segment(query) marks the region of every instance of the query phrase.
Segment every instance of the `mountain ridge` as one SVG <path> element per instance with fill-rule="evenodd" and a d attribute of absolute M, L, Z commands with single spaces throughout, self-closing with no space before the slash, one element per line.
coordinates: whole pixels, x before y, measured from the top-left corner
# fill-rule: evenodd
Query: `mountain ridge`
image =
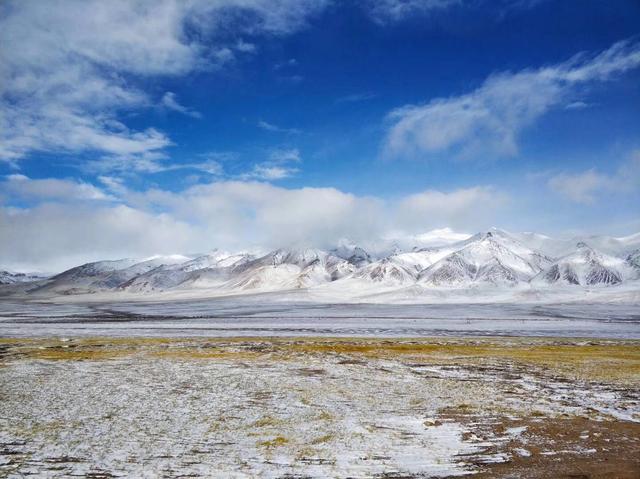
<path fill-rule="evenodd" d="M 581 238 L 566 255 L 553 255 L 533 247 L 531 243 L 553 241 L 550 237 L 533 233 L 513 234 L 497 228 L 491 229 L 463 238 L 447 231 L 448 238 L 455 239 L 438 246 L 420 247 L 416 246 L 384 255 L 371 253 L 358 244 L 344 240 L 332 249 L 304 248 L 279 248 L 262 255 L 214 250 L 207 254 L 186 256 L 179 255 L 155 256 L 138 261 L 133 259 L 98 261 L 76 266 L 47 279 L 21 282 L 21 290 L 33 296 L 119 293 L 144 296 L 155 293 L 200 291 L 202 295 L 233 294 L 295 290 L 353 291 L 355 295 L 375 294 L 378 289 L 390 290 L 408 288 L 417 294 L 421 291 L 437 290 L 462 292 L 480 289 L 489 290 L 509 289 L 518 286 L 547 289 L 570 287 L 613 287 L 622 284 L 640 285 L 640 248 L 634 249 L 640 234 L 621 238 L 596 238 L 596 244 L 617 245 L 618 256 L 600 251 Z"/>

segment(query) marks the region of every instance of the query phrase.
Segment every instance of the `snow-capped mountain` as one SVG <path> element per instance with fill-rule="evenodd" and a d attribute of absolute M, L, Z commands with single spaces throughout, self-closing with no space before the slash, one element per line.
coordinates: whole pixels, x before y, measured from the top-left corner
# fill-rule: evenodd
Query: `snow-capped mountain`
<path fill-rule="evenodd" d="M 351 264 L 358 268 L 362 267 L 372 262 L 372 258 L 369 252 L 367 252 L 363 247 L 344 239 L 339 242 L 337 247 L 331 250 L 331 254 L 335 256 L 346 260 Z"/>
<path fill-rule="evenodd" d="M 592 286 L 600 284 L 609 285 L 619 284 L 626 278 L 631 276 L 630 266 L 625 260 L 596 251 L 584 242 L 579 242 L 574 252 L 559 259 L 543 271 L 533 281 L 537 283 L 544 282 L 551 284 L 558 283 Z"/>
<path fill-rule="evenodd" d="M 566 251 L 566 240 L 557 241 L 552 238 L 534 233 L 511 234 L 503 230 L 494 228 L 471 236 L 439 232 L 448 240 L 438 246 L 425 247 L 419 244 L 403 249 L 384 240 L 383 246 L 374 253 L 354 242 L 343 240 L 334 248 L 327 250 L 308 248 L 277 249 L 267 254 L 213 250 L 210 254 L 184 256 L 180 255 L 156 256 L 139 260 L 131 259 L 92 262 L 73 268 L 47 279 L 16 276 L 9 273 L 0 273 L 0 281 L 11 282 L 23 281 L 24 287 L 13 287 L 16 293 L 40 296 L 87 294 L 111 294 L 142 295 L 171 293 L 201 296 L 299 290 L 317 291 L 328 298 L 358 297 L 373 298 L 380 294 L 389 295 L 396 291 L 404 297 L 425 294 L 431 291 L 439 295 L 518 290 L 531 292 L 534 296 L 542 291 L 577 291 L 575 287 L 596 288 L 611 288 L 621 284 L 640 289 L 640 245 L 634 248 L 640 235 L 633 235 L 625 238 L 591 237 L 597 244 L 620 253 L 612 254 L 582 241 L 561 255 L 552 254 L 561 245 Z M 2 294 L 12 294 L 12 285 L 5 285 Z M 531 245 L 543 246 L 539 250 Z"/>
<path fill-rule="evenodd" d="M 463 286 L 472 283 L 511 284 L 527 281 L 541 271 L 543 267 L 551 263 L 550 259 L 538 252 L 527 248 L 504 232 L 497 230 L 475 235 L 459 244 L 460 248 L 426 268 L 421 272 L 418 279 L 422 283 L 437 286 Z"/>

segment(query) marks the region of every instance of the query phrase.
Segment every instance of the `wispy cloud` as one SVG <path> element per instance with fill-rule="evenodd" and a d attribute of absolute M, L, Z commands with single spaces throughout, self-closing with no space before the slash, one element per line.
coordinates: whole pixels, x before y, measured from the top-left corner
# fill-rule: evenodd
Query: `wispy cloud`
<path fill-rule="evenodd" d="M 382 23 L 387 23 L 396 22 L 415 15 L 430 13 L 434 11 L 443 10 L 463 3 L 463 0 L 370 0 L 367 4 L 370 15 L 375 22 Z"/>
<path fill-rule="evenodd" d="M 467 94 L 446 98 L 438 98 L 422 105 L 407 105 L 390 112 L 389 119 L 392 123 L 384 145 L 385 153 L 392 156 L 407 155 L 427 155 L 431 153 L 447 151 L 462 157 L 482 155 L 501 156 L 515 156 L 518 151 L 518 137 L 523 130 L 553 108 L 565 106 L 573 101 L 579 87 L 609 80 L 640 65 L 640 43 L 632 41 L 622 41 L 597 55 L 580 54 L 563 63 L 537 69 L 495 74 L 486 79 L 480 87 Z"/>
<path fill-rule="evenodd" d="M 254 179 L 270 181 L 285 179 L 294 175 L 299 171 L 297 168 L 287 167 L 288 166 L 275 165 L 266 163 L 255 164 L 251 171 L 241 176 L 246 179 Z"/>
<path fill-rule="evenodd" d="M 367 101 L 376 98 L 378 95 L 372 92 L 364 92 L 360 93 L 356 93 L 337 98 L 334 103 L 353 103 Z"/>
<path fill-rule="evenodd" d="M 161 105 L 166 108 L 170 110 L 175 111 L 194 118 L 202 118 L 201 113 L 197 111 L 187 107 L 179 103 L 174 92 L 166 92 L 163 96 L 161 100 Z"/>
<path fill-rule="evenodd" d="M 279 164 L 292 162 L 297 163 L 301 162 L 302 160 L 299 150 L 296 148 L 292 148 L 288 149 L 277 149 L 270 152 L 269 157 L 270 162 Z"/>
<path fill-rule="evenodd" d="M 266 131 L 278 133 L 295 134 L 299 134 L 301 130 L 294 128 L 284 128 L 279 126 L 272 123 L 267 122 L 263 120 L 259 120 L 257 124 L 258 127 Z"/>
<path fill-rule="evenodd" d="M 274 70 L 281 70 L 281 69 L 295 66 L 299 63 L 298 62 L 295 58 L 291 58 L 285 61 L 276 63 L 273 67 Z"/>
<path fill-rule="evenodd" d="M 580 110 L 588 108 L 592 105 L 581 100 L 580 102 L 579 100 L 570 103 L 565 106 L 565 109 L 570 110 Z"/>
<path fill-rule="evenodd" d="M 236 154 L 229 152 L 211 152 L 197 156 L 194 161 L 172 162 L 169 156 L 161 152 L 152 152 L 134 156 L 126 155 L 114 155 L 83 163 L 82 169 L 89 173 L 105 175 L 113 173 L 128 176 L 139 174 L 154 174 L 168 171 L 189 170 L 194 170 L 211 175 L 220 176 L 225 175 L 224 163 L 235 158 Z"/>
<path fill-rule="evenodd" d="M 250 171 L 240 175 L 240 178 L 246 180 L 254 179 L 266 181 L 272 181 L 284 179 L 293 176 L 299 172 L 299 168 L 293 165 L 301 162 L 302 160 L 298 149 L 277 149 L 270 152 L 268 156 L 268 160 L 260 163 L 254 164 Z"/>

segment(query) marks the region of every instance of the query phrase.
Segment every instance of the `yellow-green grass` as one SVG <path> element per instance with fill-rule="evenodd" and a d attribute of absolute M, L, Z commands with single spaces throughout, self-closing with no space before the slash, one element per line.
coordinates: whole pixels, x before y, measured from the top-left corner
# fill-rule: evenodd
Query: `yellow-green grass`
<path fill-rule="evenodd" d="M 175 360 L 282 361 L 318 358 L 340 361 L 354 359 L 360 361 L 387 360 L 411 363 L 475 365 L 514 362 L 545 368 L 576 377 L 617 380 L 640 380 L 640 341 L 626 340 L 588 340 L 545 338 L 455 338 L 386 339 L 374 338 L 253 338 L 108 338 L 41 339 L 20 339 L 2 338 L 0 344 L 4 352 L 3 361 L 22 359 L 55 360 L 110 360 L 136 355 L 147 358 Z"/>

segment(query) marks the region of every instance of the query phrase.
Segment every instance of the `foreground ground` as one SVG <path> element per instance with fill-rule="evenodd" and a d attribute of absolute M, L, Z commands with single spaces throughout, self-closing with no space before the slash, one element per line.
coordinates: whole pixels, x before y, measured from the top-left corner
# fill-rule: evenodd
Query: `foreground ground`
<path fill-rule="evenodd" d="M 85 477 L 446 477 L 450 476 L 548 478 L 640 478 L 640 341 L 559 339 L 358 339 L 296 338 L 154 339 L 78 338 L 74 339 L 0 339 L 0 476 Z"/>

